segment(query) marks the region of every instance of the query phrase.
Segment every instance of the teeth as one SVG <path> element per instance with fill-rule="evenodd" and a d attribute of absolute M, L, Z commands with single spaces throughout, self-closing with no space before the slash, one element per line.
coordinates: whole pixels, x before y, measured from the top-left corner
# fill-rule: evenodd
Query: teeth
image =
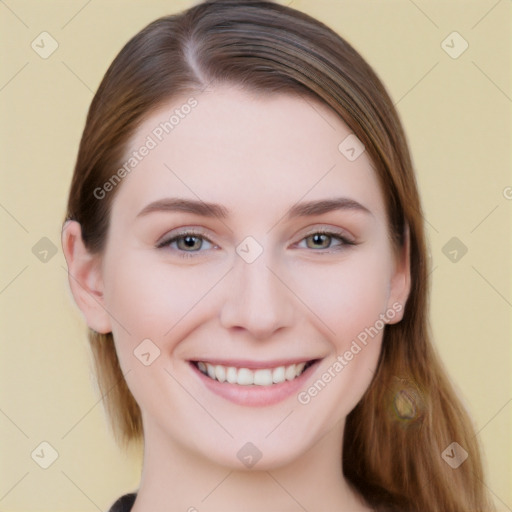
<path fill-rule="evenodd" d="M 261 369 L 255 371 L 253 380 L 255 385 L 266 386 L 270 386 L 273 382 L 272 371 L 268 369 Z"/>
<path fill-rule="evenodd" d="M 235 367 L 228 367 L 227 370 L 226 374 L 228 383 L 229 383 L 233 384 L 237 382 L 237 371 Z"/>
<path fill-rule="evenodd" d="M 289 381 L 293 380 L 295 378 L 296 374 L 296 370 L 295 365 L 291 365 L 285 368 L 285 379 Z"/>
<path fill-rule="evenodd" d="M 301 362 L 303 363 L 296 364 L 296 369 L 297 375 L 300 375 L 303 371 L 306 365 L 306 362 Z"/>
<path fill-rule="evenodd" d="M 215 375 L 217 380 L 221 382 L 224 382 L 226 379 L 226 371 L 225 367 L 218 365 L 216 365 L 215 368 Z"/>
<path fill-rule="evenodd" d="M 215 379 L 216 379 L 215 371 L 215 367 L 212 365 L 208 363 L 206 363 L 207 370 L 207 374 L 210 378 Z"/>
<path fill-rule="evenodd" d="M 250 370 L 245 368 L 241 368 L 238 370 L 237 379 L 237 384 L 242 385 L 250 385 L 254 384 L 254 373 Z"/>
<path fill-rule="evenodd" d="M 269 386 L 273 384 L 278 384 L 286 381 L 290 381 L 301 375 L 305 368 L 306 363 L 293 364 L 286 366 L 282 366 L 270 369 L 262 369 L 252 370 L 245 368 L 228 367 L 221 365 L 213 365 L 209 363 L 199 361 L 196 365 L 202 373 L 219 382 L 227 382 L 231 384 L 236 384 L 244 386 L 254 385 L 263 386 Z"/>
<path fill-rule="evenodd" d="M 275 368 L 272 373 L 272 379 L 273 383 L 275 383 L 284 382 L 285 378 L 285 369 L 284 365 L 279 367 Z"/>

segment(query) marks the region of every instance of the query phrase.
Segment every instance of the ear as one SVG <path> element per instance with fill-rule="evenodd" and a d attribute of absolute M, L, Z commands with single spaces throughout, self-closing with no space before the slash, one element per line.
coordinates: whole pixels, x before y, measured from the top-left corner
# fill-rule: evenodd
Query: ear
<path fill-rule="evenodd" d="M 395 269 L 390 284 L 390 292 L 388 300 L 388 307 L 396 312 L 393 319 L 387 320 L 389 324 L 397 323 L 402 320 L 406 303 L 410 292 L 411 283 L 410 266 L 410 238 L 409 227 L 407 224 L 404 231 L 404 242 L 399 252 L 395 258 Z"/>
<path fill-rule="evenodd" d="M 105 307 L 103 293 L 103 282 L 101 272 L 101 262 L 100 257 L 89 252 L 83 242 L 80 223 L 68 219 L 64 225 L 62 232 L 62 243 L 64 255 L 67 263 L 69 284 L 75 301 L 83 314 L 89 327 L 99 333 L 106 333 L 111 332 L 111 318 Z"/>

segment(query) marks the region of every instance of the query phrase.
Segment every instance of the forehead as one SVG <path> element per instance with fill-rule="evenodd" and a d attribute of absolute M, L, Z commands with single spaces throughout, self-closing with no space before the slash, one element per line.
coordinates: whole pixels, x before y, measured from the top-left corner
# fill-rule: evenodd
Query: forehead
<path fill-rule="evenodd" d="M 353 195 L 364 201 L 373 203 L 373 209 L 383 210 L 383 202 L 371 161 L 364 150 L 357 159 L 347 158 L 345 140 L 353 146 L 354 138 L 346 124 L 327 106 L 309 97 L 282 93 L 254 94 L 230 86 L 180 96 L 165 104 L 145 119 L 131 139 L 123 164 L 128 171 L 116 198 L 114 208 L 128 207 L 138 211 L 150 200 L 156 200 L 169 195 L 198 199 L 210 200 L 224 204 L 237 203 L 268 207 L 273 204 L 293 203 L 303 198 L 309 200 L 335 195 Z"/>

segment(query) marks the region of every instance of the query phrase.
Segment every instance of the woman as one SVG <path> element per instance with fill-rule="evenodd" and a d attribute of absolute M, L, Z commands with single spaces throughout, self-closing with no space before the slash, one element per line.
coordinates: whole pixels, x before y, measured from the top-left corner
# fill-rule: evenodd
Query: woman
<path fill-rule="evenodd" d="M 266 1 L 206 1 L 182 13 L 157 20 L 137 34 L 121 51 L 107 72 L 91 104 L 80 147 L 70 193 L 63 242 L 73 294 L 90 327 L 90 341 L 114 430 L 122 443 L 144 438 L 144 463 L 139 489 L 114 503 L 112 511 L 206 510 L 287 511 L 303 510 L 398 511 L 493 511 L 485 490 L 479 451 L 470 422 L 429 341 L 427 313 L 427 261 L 420 202 L 405 137 L 391 100 L 375 73 L 351 46 L 323 24 L 298 11 Z"/>

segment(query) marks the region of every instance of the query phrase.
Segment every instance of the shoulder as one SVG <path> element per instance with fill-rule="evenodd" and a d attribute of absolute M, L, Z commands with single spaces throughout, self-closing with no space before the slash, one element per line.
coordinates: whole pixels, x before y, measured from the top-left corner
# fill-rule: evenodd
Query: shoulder
<path fill-rule="evenodd" d="M 108 512 L 129 512 L 134 504 L 136 496 L 136 493 L 129 493 L 131 494 L 126 494 L 119 498 L 112 506 Z"/>

